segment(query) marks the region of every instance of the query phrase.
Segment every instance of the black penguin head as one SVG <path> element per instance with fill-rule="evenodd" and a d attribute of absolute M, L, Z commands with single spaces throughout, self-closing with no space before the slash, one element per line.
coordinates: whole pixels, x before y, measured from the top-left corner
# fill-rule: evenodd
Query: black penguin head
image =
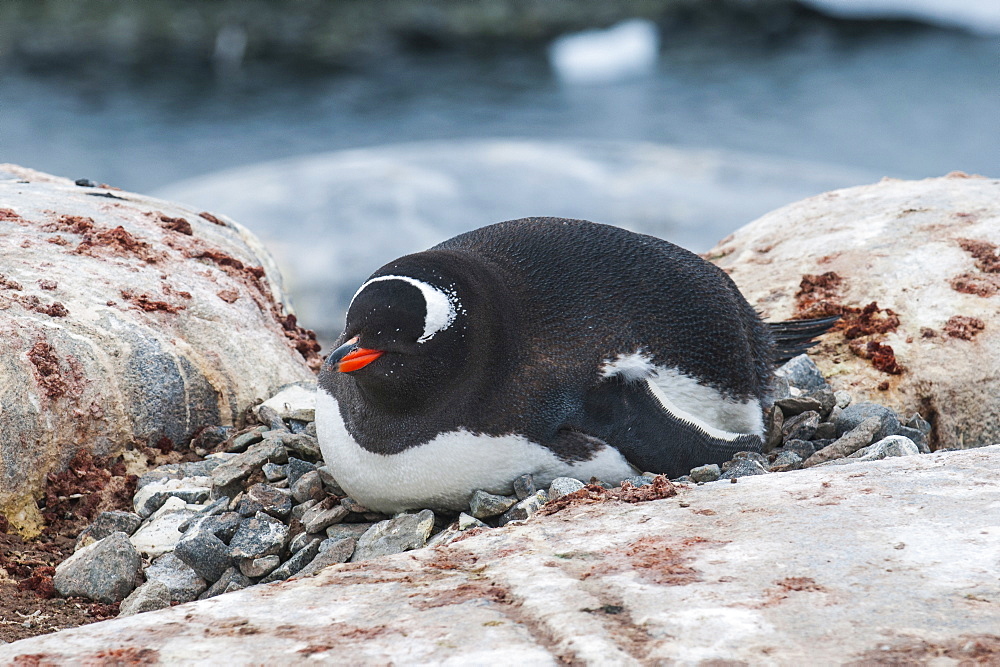
<path fill-rule="evenodd" d="M 322 370 L 332 383 L 356 383 L 359 390 L 371 400 L 390 403 L 397 408 L 418 403 L 442 389 L 450 377 L 461 372 L 467 358 L 466 315 L 455 286 L 439 276 L 432 282 L 405 275 L 389 274 L 372 277 L 356 293 L 349 307 L 341 345 L 329 355 Z"/>

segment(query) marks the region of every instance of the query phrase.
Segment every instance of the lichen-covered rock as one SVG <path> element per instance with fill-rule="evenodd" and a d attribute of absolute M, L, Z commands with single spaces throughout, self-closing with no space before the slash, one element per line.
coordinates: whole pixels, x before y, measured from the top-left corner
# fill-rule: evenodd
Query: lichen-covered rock
<path fill-rule="evenodd" d="M 281 385 L 311 379 L 308 364 L 318 362 L 316 342 L 289 317 L 275 264 L 252 235 L 235 223 L 171 203 L 104 187 L 81 187 L 68 180 L 4 164 L 0 168 L 0 378 L 0 511 L 24 534 L 38 533 L 40 516 L 31 509 L 49 472 L 63 469 L 82 447 L 99 456 L 118 455 L 128 443 L 183 443 L 201 426 L 232 423 L 243 410 Z"/>
<path fill-rule="evenodd" d="M 825 193 L 781 208 L 747 225 L 720 243 L 705 255 L 728 272 L 750 302 L 770 320 L 840 314 L 843 322 L 809 353 L 835 390 L 848 390 L 856 401 L 872 401 L 886 405 L 901 415 L 919 414 L 934 426 L 929 441 L 932 448 L 961 448 L 993 444 L 1000 436 L 1000 353 L 1000 271 L 1000 180 L 953 174 L 946 177 L 916 181 L 885 180 L 876 184 Z"/>

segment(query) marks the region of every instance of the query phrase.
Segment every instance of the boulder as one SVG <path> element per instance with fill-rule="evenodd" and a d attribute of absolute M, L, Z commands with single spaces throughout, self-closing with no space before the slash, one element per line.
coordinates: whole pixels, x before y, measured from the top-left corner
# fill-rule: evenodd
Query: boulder
<path fill-rule="evenodd" d="M 751 304 L 771 320 L 838 314 L 843 316 L 838 328 L 809 353 L 835 390 L 848 390 L 858 402 L 867 400 L 886 405 L 907 419 L 917 412 L 932 425 L 929 444 L 934 449 L 975 447 L 1000 441 L 1000 330 L 1000 180 L 956 174 L 913 182 L 887 179 L 876 184 L 828 192 L 778 209 L 741 228 L 704 255 L 729 273 Z"/>
<path fill-rule="evenodd" d="M 38 516 L 33 507 L 48 473 L 63 469 L 82 447 L 99 457 L 118 456 L 129 442 L 160 446 L 185 444 L 196 430 L 207 425 L 232 424 L 246 408 L 285 384 L 312 379 L 309 365 L 318 363 L 318 348 L 310 333 L 298 328 L 283 295 L 279 275 L 273 260 L 251 234 L 235 222 L 183 206 L 107 187 L 76 186 L 74 182 L 11 165 L 0 165 L 0 404 L 0 511 L 25 535 L 38 532 Z"/>
<path fill-rule="evenodd" d="M 340 663 L 557 664 L 994 664 L 1000 656 L 1000 587 L 995 573 L 1000 534 L 995 528 L 995 503 L 1000 490 L 999 446 L 755 476 L 680 488 L 677 497 L 635 504 L 583 500 L 562 510 L 431 549 L 419 549 L 372 561 L 328 565 L 312 577 L 257 587 L 190 604 L 66 630 L 0 646 L 0 664 L 85 664 L 141 652 L 146 661 L 174 664 L 225 662 L 236 664 Z M 212 593 L 247 585 L 235 570 Z"/>

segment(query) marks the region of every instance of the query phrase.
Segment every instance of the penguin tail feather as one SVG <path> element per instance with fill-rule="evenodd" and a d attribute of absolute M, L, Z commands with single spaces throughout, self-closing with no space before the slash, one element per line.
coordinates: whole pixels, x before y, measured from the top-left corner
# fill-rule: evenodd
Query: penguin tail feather
<path fill-rule="evenodd" d="M 779 366 L 817 344 L 814 338 L 827 332 L 840 320 L 840 315 L 829 317 L 766 323 L 774 341 L 772 361 Z"/>

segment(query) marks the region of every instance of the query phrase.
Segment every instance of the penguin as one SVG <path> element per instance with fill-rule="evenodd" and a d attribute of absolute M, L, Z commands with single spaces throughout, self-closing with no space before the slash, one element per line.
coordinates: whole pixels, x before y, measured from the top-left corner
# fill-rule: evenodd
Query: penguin
<path fill-rule="evenodd" d="M 648 471 L 676 478 L 698 465 L 724 462 L 740 451 L 761 451 L 775 360 L 800 352 L 836 319 L 782 324 L 773 332 L 722 270 L 693 253 L 661 239 L 594 222 L 554 218 L 525 218 L 486 226 L 386 264 L 361 285 L 349 304 L 345 329 L 319 373 L 316 411 L 317 433 L 323 457 L 338 482 L 351 497 L 371 509 L 387 513 L 423 508 L 451 511 L 466 509 L 475 489 L 509 495 L 512 479 L 529 472 L 540 487 L 561 476 L 613 482 Z"/>

